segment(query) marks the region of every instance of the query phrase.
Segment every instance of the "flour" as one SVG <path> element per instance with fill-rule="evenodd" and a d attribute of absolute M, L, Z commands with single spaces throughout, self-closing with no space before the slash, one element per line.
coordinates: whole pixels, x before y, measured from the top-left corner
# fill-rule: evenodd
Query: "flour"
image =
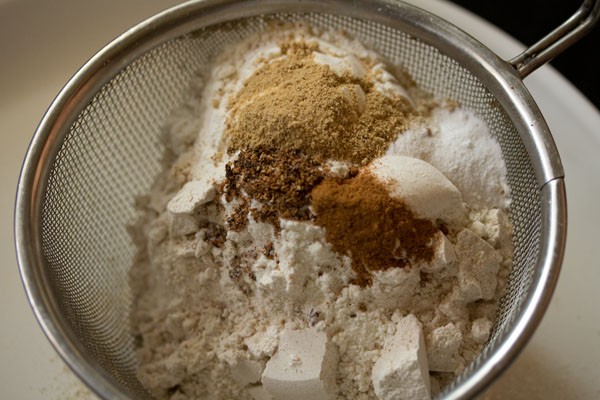
<path fill-rule="evenodd" d="M 236 44 L 215 61 L 214 66 L 193 84 L 191 101 L 173 114 L 166 127 L 166 142 L 174 161 L 158 178 L 150 193 L 139 200 L 141 215 L 131 232 L 139 251 L 130 275 L 133 294 L 132 330 L 138 341 L 139 380 L 158 399 L 282 399 L 288 396 L 364 400 L 398 398 L 396 393 L 412 393 L 413 398 L 428 398 L 461 372 L 476 355 L 490 335 L 496 306 L 512 261 L 512 235 L 508 212 L 510 197 L 500 149 L 483 122 L 467 109 L 438 106 L 429 115 L 415 120 L 405 132 L 398 132 L 387 146 L 387 155 L 366 166 L 346 160 L 326 159 L 319 172 L 332 179 L 350 179 L 358 171 L 380 171 L 378 180 L 388 185 L 389 198 L 404 202 L 416 213 L 434 222 L 436 231 L 430 240 L 431 257 L 417 262 L 406 254 L 396 256 L 408 260 L 406 266 L 372 270 L 360 285 L 351 252 L 336 251 L 327 237 L 327 230 L 310 217 L 285 218 L 261 215 L 269 198 L 242 200 L 249 195 L 242 190 L 235 196 L 223 189 L 229 180 L 226 166 L 241 158 L 241 151 L 229 152 L 224 136 L 230 111 L 229 102 L 258 68 L 286 56 L 281 46 L 284 41 L 305 41 L 316 45 L 315 61 L 339 75 L 369 80 L 385 96 L 402 96 L 415 105 L 423 101 L 385 66 L 381 58 L 348 36 L 332 32 L 318 32 L 298 28 L 270 30 Z M 406 184 L 408 176 L 402 176 L 405 163 L 423 180 Z M 244 223 L 233 225 L 241 213 Z M 356 100 L 358 91 L 347 95 Z"/>

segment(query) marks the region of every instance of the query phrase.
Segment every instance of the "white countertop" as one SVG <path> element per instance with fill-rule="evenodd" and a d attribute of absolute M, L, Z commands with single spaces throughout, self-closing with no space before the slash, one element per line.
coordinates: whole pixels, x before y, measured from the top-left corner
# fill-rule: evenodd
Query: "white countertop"
<path fill-rule="evenodd" d="M 76 378 L 58 357 L 38 326 L 28 304 L 19 278 L 14 251 L 12 221 L 14 198 L 19 169 L 29 141 L 45 110 L 60 89 L 80 66 L 107 42 L 139 21 L 179 2 L 175 0 L 105 0 L 98 2 L 75 0 L 0 0 L 0 159 L 3 165 L 0 174 L 3 189 L 0 193 L 0 245 L 5 261 L 0 271 L 0 316 L 2 323 L 0 339 L 0 399 L 95 399 L 94 395 Z M 568 82 L 550 67 L 544 67 L 525 80 L 546 117 L 555 137 L 565 167 L 569 209 L 569 233 L 566 257 L 557 290 L 543 322 L 524 352 L 483 397 L 489 399 L 585 399 L 600 398 L 600 292 L 600 246 L 595 238 L 595 227 L 600 224 L 600 210 L 596 206 L 600 198 L 600 113 Z M 464 29 L 505 58 L 515 56 L 522 47 L 515 41 L 492 26 L 452 5 L 438 0 L 410 0 L 415 4 L 441 15 Z"/>

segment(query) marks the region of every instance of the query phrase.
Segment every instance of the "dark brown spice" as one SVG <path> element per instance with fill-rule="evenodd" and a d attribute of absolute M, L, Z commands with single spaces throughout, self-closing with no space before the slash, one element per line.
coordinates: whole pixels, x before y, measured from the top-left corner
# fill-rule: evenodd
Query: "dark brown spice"
<path fill-rule="evenodd" d="M 274 226 L 276 231 L 280 231 L 279 216 L 277 211 L 269 207 L 262 207 L 258 209 L 256 208 L 251 209 L 251 213 L 254 220 L 261 222 L 268 223 Z"/>
<path fill-rule="evenodd" d="M 263 254 L 269 259 L 273 259 L 274 257 L 274 244 L 270 242 L 265 246 L 263 250 Z"/>
<path fill-rule="evenodd" d="M 205 240 L 214 246 L 220 249 L 224 245 L 227 233 L 225 227 L 215 224 L 209 224 L 207 231 Z"/>
<path fill-rule="evenodd" d="M 247 215 L 249 211 L 249 205 L 247 199 L 242 199 L 240 204 L 236 207 L 234 211 L 227 219 L 227 225 L 231 230 L 235 231 L 239 231 L 243 229 L 247 226 Z"/>
<path fill-rule="evenodd" d="M 228 219 L 229 226 L 233 229 L 240 229 L 246 226 L 248 211 L 258 221 L 270 223 L 278 229 L 279 223 L 279 218 L 298 220 L 308 220 L 312 218 L 309 208 L 311 201 L 310 195 L 312 190 L 323 178 L 324 173 L 320 167 L 321 160 L 304 154 L 299 150 L 280 150 L 262 147 L 254 149 L 246 149 L 240 152 L 236 160 L 226 165 L 226 181 L 221 189 L 229 202 L 235 198 L 242 199 L 242 203 Z M 260 208 L 249 208 L 249 197 L 263 204 Z"/>
<path fill-rule="evenodd" d="M 349 255 L 352 259 L 352 267 L 357 276 L 354 283 L 365 287 L 371 283 L 371 272 L 396 267 L 400 268 L 409 267 L 413 262 L 424 261 L 431 261 L 434 255 L 431 239 L 439 230 L 431 221 L 415 217 L 411 210 L 399 199 L 390 197 L 385 186 L 367 171 L 361 173 L 353 178 L 343 180 L 327 178 L 312 191 L 313 207 L 316 213 L 316 223 L 326 229 L 326 237 L 336 252 Z"/>

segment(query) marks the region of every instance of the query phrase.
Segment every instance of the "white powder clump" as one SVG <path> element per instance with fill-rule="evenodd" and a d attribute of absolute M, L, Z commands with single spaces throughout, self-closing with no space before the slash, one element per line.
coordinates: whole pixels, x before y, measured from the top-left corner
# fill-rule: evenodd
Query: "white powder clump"
<path fill-rule="evenodd" d="M 414 315 L 410 314 L 398 322 L 395 334 L 386 338 L 382 354 L 373 367 L 372 373 L 375 392 L 379 399 L 386 400 L 416 400 L 430 397 L 430 388 L 429 369 L 421 324 Z"/>
<path fill-rule="evenodd" d="M 270 359 L 262 376 L 262 383 L 267 392 L 276 400 L 302 400 L 307 399 L 326 400 L 335 398 L 336 387 L 335 382 L 335 374 L 338 358 L 336 345 L 329 340 L 326 333 L 315 328 L 310 328 L 301 330 L 285 330 L 281 332 L 279 346 L 276 354 Z"/>
<path fill-rule="evenodd" d="M 483 122 L 467 109 L 440 106 L 399 135 L 384 155 L 365 167 L 338 160 L 325 160 L 320 171 L 334 179 L 347 179 L 359 168 L 372 173 L 388 187 L 390 198 L 402 199 L 414 213 L 438 225 L 430 244 L 434 250 L 431 259 L 402 268 L 384 268 L 372 272 L 368 285 L 359 284 L 351 254 L 336 251 L 324 228 L 311 221 L 276 218 L 266 222 L 257 212 L 265 205 L 255 198 L 245 205 L 239 197 L 229 197 L 221 191 L 230 164 L 239 154 L 229 154 L 223 136 L 229 110 L 228 102 L 259 67 L 285 56 L 280 43 L 291 40 L 313 42 L 314 60 L 339 76 L 372 77 L 376 90 L 417 103 L 379 56 L 345 34 L 297 28 L 270 30 L 240 41 L 215 60 L 213 67 L 194 82 L 190 102 L 176 111 L 166 125 L 166 139 L 173 161 L 157 179 L 151 191 L 139 201 L 141 215 L 131 232 L 139 251 L 131 271 L 131 285 L 134 296 L 131 324 L 138 343 L 138 378 L 156 399 L 253 399 L 306 398 L 375 400 L 404 398 L 423 399 L 433 396 L 467 366 L 491 335 L 496 306 L 512 261 L 512 233 L 508 213 L 510 197 L 500 148 Z M 230 230 L 233 218 L 242 214 L 246 223 Z M 360 87 L 348 96 L 361 99 Z"/>
<path fill-rule="evenodd" d="M 454 372 L 458 367 L 461 361 L 458 354 L 460 346 L 462 342 L 462 334 L 459 328 L 454 323 L 449 323 L 433 330 L 428 336 L 427 345 L 429 364 L 430 371 L 449 372 Z"/>
<path fill-rule="evenodd" d="M 461 223 L 465 218 L 466 214 L 461 193 L 448 178 L 430 164 L 417 158 L 394 155 L 387 155 L 377 159 L 371 164 L 370 169 L 377 177 L 388 185 L 392 196 L 400 198 L 420 217 L 428 219 L 440 218 L 448 223 Z"/>
<path fill-rule="evenodd" d="M 485 318 L 479 318 L 472 321 L 471 334 L 474 341 L 481 344 L 486 342 L 490 336 L 491 330 L 493 325 L 491 321 Z"/>
<path fill-rule="evenodd" d="M 460 107 L 442 107 L 433 110 L 432 115 L 421 124 L 402 133 L 388 150 L 388 154 L 404 155 L 421 159 L 434 166 L 454 184 L 462 194 L 465 202 L 477 208 L 492 208 L 507 209 L 510 204 L 509 190 L 506 175 L 506 169 L 499 144 L 492 136 L 486 124 L 471 111 Z"/>

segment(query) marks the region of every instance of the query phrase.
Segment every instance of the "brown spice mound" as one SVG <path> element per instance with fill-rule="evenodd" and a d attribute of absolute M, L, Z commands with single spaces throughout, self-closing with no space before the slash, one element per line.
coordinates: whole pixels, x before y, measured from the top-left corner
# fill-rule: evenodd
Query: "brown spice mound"
<path fill-rule="evenodd" d="M 380 93 L 368 79 L 360 80 L 345 76 L 340 78 L 327 66 L 314 63 L 312 52 L 318 45 L 294 42 L 281 44 L 282 51 L 288 57 L 273 61 L 259 69 L 245 82 L 244 86 L 230 102 L 230 114 L 226 124 L 225 136 L 229 141 L 229 151 L 265 146 L 286 149 L 297 149 L 307 154 L 317 155 L 324 158 L 363 163 L 378 157 L 405 127 L 414 111 L 408 100 L 399 96 L 389 97 Z M 363 102 L 356 85 L 364 91 L 364 107 L 359 106 Z"/>
<path fill-rule="evenodd" d="M 431 261 L 434 255 L 434 250 L 431 246 L 433 236 L 439 231 L 430 220 L 417 218 L 401 200 L 391 197 L 384 185 L 368 172 L 362 172 L 356 177 L 344 180 L 325 178 L 312 192 L 313 207 L 316 214 L 316 223 L 326 229 L 326 237 L 336 252 L 349 255 L 352 259 L 352 267 L 357 276 L 354 283 L 363 286 L 371 283 L 371 271 L 384 270 L 389 268 L 410 266 L 412 262 Z"/>
<path fill-rule="evenodd" d="M 308 156 L 297 150 L 280 150 L 264 148 L 242 150 L 235 161 L 226 165 L 226 178 L 223 190 L 228 202 L 235 198 L 242 198 L 242 203 L 234 212 L 228 222 L 231 229 L 238 230 L 242 229 L 247 221 L 247 215 L 249 210 L 255 219 L 278 226 L 279 222 L 279 217 L 297 220 L 306 220 L 312 218 L 308 207 L 311 201 L 310 194 L 312 190 L 323 178 L 320 160 Z M 248 207 L 248 198 L 254 199 L 264 204 L 260 209 Z"/>

